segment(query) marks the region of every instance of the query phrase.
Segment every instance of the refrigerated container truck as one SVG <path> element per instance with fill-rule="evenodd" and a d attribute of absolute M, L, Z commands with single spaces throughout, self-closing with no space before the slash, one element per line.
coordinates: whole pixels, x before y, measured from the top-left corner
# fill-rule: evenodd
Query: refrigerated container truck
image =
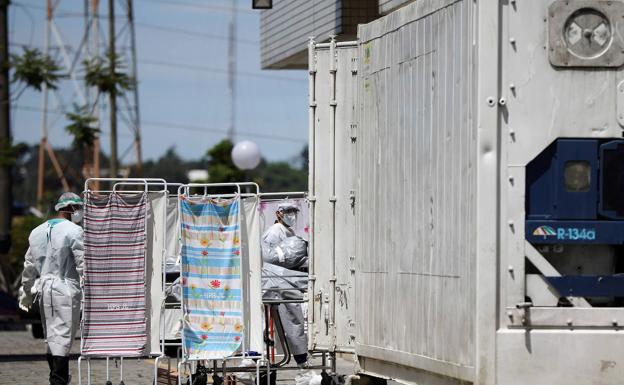
<path fill-rule="evenodd" d="M 359 28 L 357 42 L 309 43 L 309 86 L 311 251 L 308 317 L 311 349 L 351 354 L 354 373 L 418 384 L 580 385 L 624 383 L 624 144 L 624 3 L 620 1 L 584 0 L 418 0 Z"/>

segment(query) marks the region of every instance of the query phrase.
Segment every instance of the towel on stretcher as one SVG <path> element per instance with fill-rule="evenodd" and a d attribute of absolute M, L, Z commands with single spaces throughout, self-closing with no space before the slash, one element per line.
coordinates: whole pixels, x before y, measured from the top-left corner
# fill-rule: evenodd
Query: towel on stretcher
<path fill-rule="evenodd" d="M 192 359 L 217 359 L 231 356 L 240 347 L 243 337 L 243 307 L 241 270 L 240 198 L 226 199 L 203 199 L 199 201 L 192 201 L 182 195 L 180 203 L 181 221 L 183 308 L 183 347 L 185 356 Z"/>
<path fill-rule="evenodd" d="M 89 356 L 140 356 L 144 354 L 147 339 L 146 334 L 146 290 L 145 277 L 146 227 L 146 194 L 128 197 L 113 193 L 106 197 L 100 197 L 88 194 L 84 222 L 85 246 L 85 274 L 81 354 Z"/>

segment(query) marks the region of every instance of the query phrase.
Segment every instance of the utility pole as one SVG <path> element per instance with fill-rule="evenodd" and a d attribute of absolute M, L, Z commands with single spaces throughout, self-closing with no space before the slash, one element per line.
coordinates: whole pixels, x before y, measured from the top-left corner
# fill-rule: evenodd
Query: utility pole
<path fill-rule="evenodd" d="M 138 73 L 136 55 L 136 39 L 134 23 L 134 17 L 133 0 L 127 0 L 127 16 L 130 35 L 131 65 L 131 73 L 134 83 L 133 93 L 134 105 L 134 114 L 133 118 L 135 141 L 136 161 L 137 169 L 140 173 L 142 169 L 142 157 L 140 124 L 139 99 L 137 88 L 138 88 Z"/>
<path fill-rule="evenodd" d="M 93 56 L 98 54 L 99 50 L 99 38 L 98 34 L 99 24 L 99 0 L 91 0 L 91 10 L 92 14 L 91 31 L 93 37 L 91 49 L 88 54 L 88 59 L 91 60 Z M 101 144 L 99 133 L 94 142 L 93 151 L 94 151 L 93 158 L 94 159 L 93 166 L 94 171 L 93 173 L 93 177 L 100 178 L 100 152 Z M 95 105 L 93 109 L 94 116 L 99 124 L 101 122 L 100 115 L 99 106 Z M 94 185 L 95 189 L 99 191 L 100 185 L 98 180 Z M 89 40 L 88 32 L 87 34 L 86 39 Z M 89 31 L 89 27 L 87 27 L 85 31 Z M 97 89 L 93 90 L 97 93 Z"/>
<path fill-rule="evenodd" d="M 110 173 L 109 177 L 116 178 L 118 174 L 117 141 L 117 114 L 116 91 L 114 87 L 110 93 L 110 133 L 111 137 L 110 162 Z M 109 0 L 109 21 L 109 54 L 111 77 L 113 77 L 115 73 L 115 63 L 116 59 L 115 46 L 115 21 L 114 4 L 115 0 Z"/>
<path fill-rule="evenodd" d="M 48 140 L 47 133 L 48 122 L 47 118 L 48 100 L 48 87 L 45 81 L 42 85 L 42 103 L 41 108 L 42 112 L 41 121 L 41 136 L 39 148 L 38 167 L 37 198 L 37 203 L 40 210 L 43 209 L 42 204 L 43 202 L 45 174 L 45 153 L 47 152 L 54 168 L 63 186 L 64 191 L 69 191 L 70 189 L 61 166 Z M 49 53 L 50 43 L 50 35 L 52 30 L 54 9 L 55 5 L 52 4 L 52 0 L 46 0 L 46 20 L 44 32 L 44 53 L 47 57 Z"/>
<path fill-rule="evenodd" d="M 4 151 L 10 151 L 12 145 L 12 141 L 10 129 L 10 106 L 9 75 L 8 62 L 9 58 L 8 37 L 8 10 L 9 0 L 0 0 L 0 65 L 1 63 L 0 75 L 0 149 Z M 2 262 L 6 261 L 6 257 L 11 245 L 11 221 L 12 217 L 11 213 L 12 205 L 12 168 L 10 162 L 3 162 L 0 166 L 0 257 Z M 0 279 L 3 277 L 0 270 Z"/>
<path fill-rule="evenodd" d="M 236 34 L 237 30 L 236 25 L 236 0 L 231 0 L 231 10 L 228 35 L 229 39 L 228 44 L 228 92 L 230 103 L 228 133 L 228 139 L 234 144 L 236 134 L 235 129 L 235 119 L 236 97 Z"/>
<path fill-rule="evenodd" d="M 62 34 L 62 28 L 66 23 L 66 18 L 57 18 L 55 11 L 62 0 L 45 0 L 47 8 L 44 33 L 44 55 L 48 55 L 51 49 L 60 52 L 62 71 L 68 74 L 66 84 L 75 90 L 70 100 L 63 100 L 56 92 L 49 92 L 46 82 L 42 84 L 41 129 L 37 199 L 41 203 L 45 191 L 44 180 L 46 172 L 45 158 L 46 152 L 66 192 L 70 190 L 60 162 L 54 152 L 47 134 L 50 123 L 57 124 L 57 119 L 48 119 L 48 99 L 52 98 L 65 114 L 65 106 L 76 104 L 90 106 L 92 116 L 98 121 L 97 126 L 101 128 L 104 112 L 105 96 L 101 96 L 97 87 L 90 87 L 81 75 L 83 67 L 75 64 L 84 61 L 107 57 L 113 61 L 110 70 L 114 72 L 118 71 L 114 59 L 128 55 L 131 67 L 136 75 L 136 61 L 132 5 L 132 0 L 121 1 L 122 6 L 128 5 L 128 19 L 117 32 L 114 4 L 114 0 L 109 0 L 109 24 L 110 41 L 105 41 L 100 16 L 100 4 L 105 0 L 83 0 L 84 12 L 84 32 L 82 36 L 74 36 L 70 33 Z M 111 96 L 111 128 L 112 158 L 111 176 L 118 174 L 120 161 L 117 136 L 118 126 L 125 127 L 134 133 L 136 143 L 133 143 L 137 152 L 138 163 L 141 163 L 140 144 L 140 123 L 138 111 L 138 90 L 133 88 L 134 98 L 117 97 L 117 93 Z M 101 140 L 99 135 L 93 145 L 93 167 L 82 174 L 85 178 L 100 177 L 100 164 Z M 129 114 L 128 119 L 117 120 L 118 104 L 120 110 Z M 67 1 L 67 5 L 79 3 L 75 1 Z M 98 182 L 93 185 L 99 189 Z M 70 39 L 63 39 L 68 35 Z"/>

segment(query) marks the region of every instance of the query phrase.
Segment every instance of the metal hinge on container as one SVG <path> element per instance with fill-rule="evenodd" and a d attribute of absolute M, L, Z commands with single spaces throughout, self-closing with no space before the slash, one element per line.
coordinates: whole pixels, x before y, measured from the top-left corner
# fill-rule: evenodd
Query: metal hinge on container
<path fill-rule="evenodd" d="M 353 57 L 352 59 L 351 57 L 351 72 L 353 75 L 357 74 L 358 70 L 358 59 L 357 57 Z"/>
<path fill-rule="evenodd" d="M 356 207 L 355 206 L 356 199 L 355 195 L 355 191 L 354 190 L 350 190 L 349 194 L 349 198 L 351 203 L 350 203 L 352 208 Z"/>
<path fill-rule="evenodd" d="M 357 125 L 356 123 L 352 123 L 351 125 L 350 123 L 350 137 L 352 142 L 355 142 L 357 138 Z"/>
<path fill-rule="evenodd" d="M 618 84 L 617 89 L 616 105 L 617 107 L 617 119 L 620 126 L 624 127 L 624 81 L 622 81 Z"/>

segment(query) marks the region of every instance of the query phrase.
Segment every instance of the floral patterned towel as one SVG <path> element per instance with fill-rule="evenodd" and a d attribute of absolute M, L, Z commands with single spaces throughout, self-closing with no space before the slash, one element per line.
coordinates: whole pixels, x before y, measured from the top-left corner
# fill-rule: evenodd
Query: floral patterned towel
<path fill-rule="evenodd" d="M 210 198 L 195 202 L 183 196 L 180 201 L 181 213 L 181 221 L 183 309 L 183 346 L 185 357 L 192 359 L 218 359 L 230 356 L 240 347 L 243 336 L 243 305 L 241 277 L 241 238 L 239 218 L 240 197 L 226 200 Z"/>

